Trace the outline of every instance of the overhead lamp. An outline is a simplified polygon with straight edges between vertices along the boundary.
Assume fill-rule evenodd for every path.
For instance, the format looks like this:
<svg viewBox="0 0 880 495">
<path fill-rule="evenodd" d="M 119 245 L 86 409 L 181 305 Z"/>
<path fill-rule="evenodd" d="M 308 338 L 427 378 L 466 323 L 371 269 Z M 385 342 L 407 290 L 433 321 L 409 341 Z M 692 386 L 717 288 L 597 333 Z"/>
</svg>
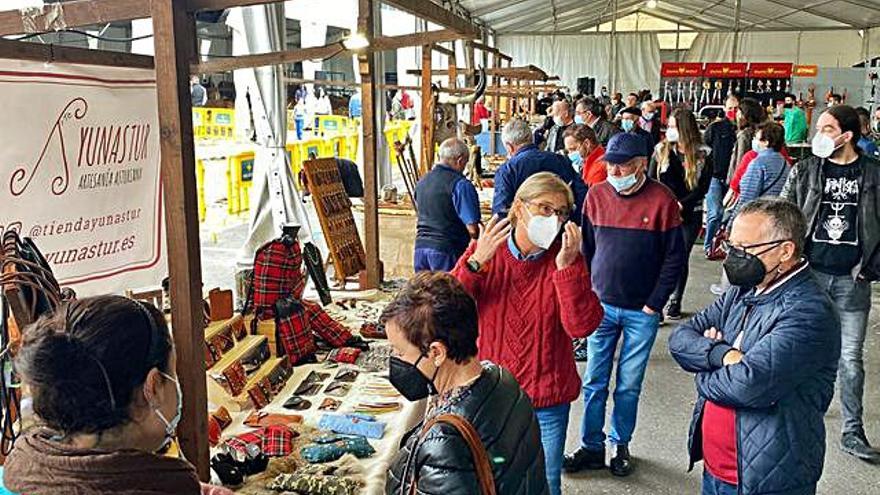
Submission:
<svg viewBox="0 0 880 495">
<path fill-rule="evenodd" d="M 656 0 L 649 0 L 645 3 L 647 7 L 652 9 L 657 7 L 658 3 Z"/>
<path fill-rule="evenodd" d="M 360 50 L 368 47 L 370 44 L 369 40 L 363 35 L 359 33 L 355 33 L 342 40 L 342 43 L 345 49 L 350 50 Z"/>
</svg>

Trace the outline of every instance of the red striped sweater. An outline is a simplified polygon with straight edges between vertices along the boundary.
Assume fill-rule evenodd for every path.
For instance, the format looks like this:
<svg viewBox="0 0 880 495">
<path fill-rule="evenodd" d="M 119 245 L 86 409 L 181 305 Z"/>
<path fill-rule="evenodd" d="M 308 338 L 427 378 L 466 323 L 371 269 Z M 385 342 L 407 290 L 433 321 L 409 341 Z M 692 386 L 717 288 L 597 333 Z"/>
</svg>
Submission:
<svg viewBox="0 0 880 495">
<path fill-rule="evenodd" d="M 555 260 L 559 246 L 559 240 L 537 260 L 518 261 L 506 246 L 501 246 L 489 264 L 486 272 L 474 274 L 466 266 L 466 261 L 476 249 L 473 241 L 452 272 L 476 300 L 479 313 L 479 333 L 478 342 L 479 358 L 491 360 L 512 372 L 537 409 L 571 402 L 579 396 L 581 383 L 574 360 L 571 339 L 585 337 L 597 328 L 603 317 L 603 311 L 598 298 L 591 288 L 590 277 L 584 260 L 579 255 L 576 261 L 561 271 L 557 270 Z"/>
</svg>

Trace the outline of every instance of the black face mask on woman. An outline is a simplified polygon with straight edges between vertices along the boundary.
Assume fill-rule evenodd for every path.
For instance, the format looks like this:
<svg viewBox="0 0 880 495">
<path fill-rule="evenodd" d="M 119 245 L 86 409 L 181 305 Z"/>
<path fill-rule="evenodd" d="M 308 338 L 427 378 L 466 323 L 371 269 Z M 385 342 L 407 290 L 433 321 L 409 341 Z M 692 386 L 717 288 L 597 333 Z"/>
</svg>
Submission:
<svg viewBox="0 0 880 495">
<path fill-rule="evenodd" d="M 730 283 L 737 286 L 748 288 L 754 287 L 761 283 L 767 275 L 767 271 L 763 263 L 757 256 L 768 252 L 787 240 L 782 239 L 744 246 L 741 248 L 730 245 L 727 246 L 727 256 L 723 263 L 723 268 L 727 276 Z M 748 253 L 745 249 L 750 248 L 761 247 L 764 246 L 771 246 L 755 254 Z M 774 269 L 774 270 L 779 266 L 780 262 Z"/>
<path fill-rule="evenodd" d="M 409 363 L 395 356 L 389 357 L 389 376 L 390 382 L 401 394 L 405 398 L 410 401 L 417 401 L 437 393 L 436 389 L 433 384 L 433 382 L 439 368 L 435 372 L 433 377 L 429 379 L 417 368 L 417 364 L 426 356 L 422 355 L 413 363 Z"/>
</svg>

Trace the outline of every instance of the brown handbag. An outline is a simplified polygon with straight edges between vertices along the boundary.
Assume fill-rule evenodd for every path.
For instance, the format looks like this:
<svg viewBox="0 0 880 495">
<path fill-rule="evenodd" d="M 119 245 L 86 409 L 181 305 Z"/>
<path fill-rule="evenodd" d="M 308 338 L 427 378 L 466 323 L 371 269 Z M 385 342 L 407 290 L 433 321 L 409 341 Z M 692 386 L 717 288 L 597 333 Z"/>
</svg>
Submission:
<svg viewBox="0 0 880 495">
<path fill-rule="evenodd" d="M 419 446 L 432 427 L 438 423 L 446 423 L 456 428 L 462 436 L 469 448 L 473 457 L 475 470 L 481 495 L 496 495 L 494 477 L 488 455 L 478 433 L 470 422 L 462 416 L 451 414 L 441 414 L 431 419 L 424 424 L 412 453 L 414 459 Z M 410 495 L 417 495 L 417 471 L 416 469 L 409 491 Z"/>
<path fill-rule="evenodd" d="M 217 321 L 226 320 L 233 317 L 233 295 L 232 290 L 223 290 L 216 288 L 209 291 L 209 302 L 210 312 L 209 316 L 212 321 Z"/>
</svg>

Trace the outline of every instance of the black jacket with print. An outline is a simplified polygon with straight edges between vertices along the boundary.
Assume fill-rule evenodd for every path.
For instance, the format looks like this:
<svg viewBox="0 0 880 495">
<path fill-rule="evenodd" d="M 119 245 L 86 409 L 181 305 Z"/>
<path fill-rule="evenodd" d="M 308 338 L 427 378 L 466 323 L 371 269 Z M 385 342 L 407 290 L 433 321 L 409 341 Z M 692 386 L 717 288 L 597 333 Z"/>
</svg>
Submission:
<svg viewBox="0 0 880 495">
<path fill-rule="evenodd" d="M 860 180 L 858 214 L 862 254 L 860 262 L 853 268 L 853 279 L 861 277 L 869 281 L 880 280 L 880 195 L 877 190 L 880 185 L 880 161 L 865 154 L 860 154 L 860 164 L 862 172 Z M 805 216 L 808 224 L 807 239 L 814 231 L 822 200 L 825 181 L 823 169 L 823 159 L 813 156 L 796 164 L 790 172 L 781 196 L 797 204 Z"/>
</svg>

